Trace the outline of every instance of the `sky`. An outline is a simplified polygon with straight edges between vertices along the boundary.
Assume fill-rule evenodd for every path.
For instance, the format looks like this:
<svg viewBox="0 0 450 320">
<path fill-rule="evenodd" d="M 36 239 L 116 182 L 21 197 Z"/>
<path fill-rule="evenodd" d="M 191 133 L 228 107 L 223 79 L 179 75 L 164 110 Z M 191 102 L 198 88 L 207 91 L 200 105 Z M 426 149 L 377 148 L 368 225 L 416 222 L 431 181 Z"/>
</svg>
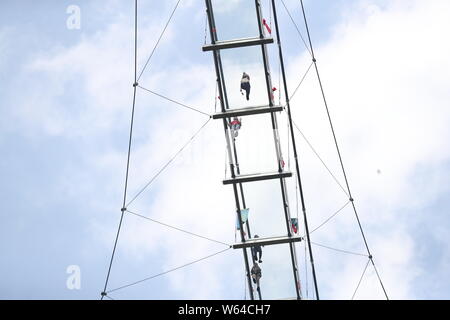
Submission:
<svg viewBox="0 0 450 320">
<path fill-rule="evenodd" d="M 0 299 L 99 299 L 104 286 L 122 208 L 134 79 L 134 1 L 57 1 L 3 0 L 0 5 L 0 133 L 0 198 L 2 202 L 0 233 Z M 450 176 L 449 119 L 450 46 L 446 31 L 450 29 L 450 3 L 445 0 L 338 0 L 304 1 L 305 7 L 322 82 L 355 203 L 374 261 L 390 299 L 450 299 L 448 212 L 450 208 L 449 181 Z M 224 243 L 217 243 L 172 229 L 126 212 L 107 289 L 113 299 L 248 299 L 242 251 L 224 250 L 235 241 L 235 207 L 232 187 L 221 185 L 227 171 L 223 124 L 197 112 L 175 105 L 138 87 L 137 92 L 127 199 L 131 200 L 174 155 L 199 132 L 168 167 L 126 208 L 135 213 Z M 295 130 L 309 228 L 313 231 L 345 204 L 341 212 L 311 235 L 320 299 L 385 299 L 384 295 L 371 264 L 358 285 L 368 258 L 335 251 L 328 247 L 365 255 L 364 243 L 347 196 L 316 156 L 316 152 L 342 186 L 344 181 L 314 68 L 310 69 L 291 101 L 293 119 L 301 132 Z M 140 86 L 210 114 L 215 113 L 215 72 L 211 53 L 202 52 L 201 47 L 210 40 L 205 31 L 204 1 L 182 0 L 170 24 L 139 81 Z M 237 108 L 265 103 L 261 53 L 257 47 L 223 51 L 222 55 L 230 105 Z M 275 171 L 276 162 L 270 122 L 266 116 L 245 117 L 237 141 L 240 166 L 243 173 Z M 285 235 L 279 184 L 263 182 L 244 185 L 252 232 L 264 236 Z M 262 282 L 263 298 L 271 299 L 295 297 L 288 247 L 284 246 L 263 247 Z M 289 92 L 293 93 L 312 60 L 280 0 L 276 2 Z M 138 33 L 138 73 L 142 70 L 176 2 L 139 0 Z M 251 0 L 213 0 L 220 40 L 254 36 L 256 20 Z M 303 298 L 314 299 L 310 266 L 304 241 L 297 245 Z M 295 169 L 285 113 L 277 114 L 284 156 L 289 169 Z M 306 36 L 299 0 L 284 1 L 304 38 Z M 268 45 L 273 84 L 281 89 L 276 45 Z M 295 178 L 287 180 L 291 216 L 300 216 Z M 239 94 L 239 81 L 243 70 L 251 75 L 252 92 L 249 103 Z M 220 252 L 208 259 L 120 290 L 113 290 Z M 273 22 L 267 0 L 261 1 L 265 18 Z M 79 25 L 72 27 L 74 8 L 79 11 Z M 283 104 L 285 96 L 274 97 Z"/>
</svg>

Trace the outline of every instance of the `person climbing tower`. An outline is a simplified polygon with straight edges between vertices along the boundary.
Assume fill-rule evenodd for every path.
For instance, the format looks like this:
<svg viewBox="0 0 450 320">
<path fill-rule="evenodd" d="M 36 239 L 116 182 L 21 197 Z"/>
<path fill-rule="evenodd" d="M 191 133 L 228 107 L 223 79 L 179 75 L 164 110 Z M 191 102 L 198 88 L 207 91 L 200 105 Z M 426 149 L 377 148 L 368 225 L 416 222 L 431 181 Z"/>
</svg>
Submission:
<svg viewBox="0 0 450 320">
<path fill-rule="evenodd" d="M 249 100 L 250 90 L 251 86 L 250 85 L 250 78 L 248 74 L 244 72 L 243 71 L 243 75 L 241 80 L 240 91 L 242 95 L 244 94 L 243 91 L 244 89 L 246 92 L 246 99 Z"/>
<path fill-rule="evenodd" d="M 238 132 L 242 125 L 240 120 L 236 117 L 234 117 L 232 121 L 231 121 L 229 125 L 231 130 L 232 135 L 235 139 L 238 136 Z"/>
<path fill-rule="evenodd" d="M 259 281 L 262 275 L 261 269 L 256 262 L 255 262 L 251 270 L 251 274 L 253 281 L 257 286 L 258 291 L 259 289 L 260 284 Z"/>
<path fill-rule="evenodd" d="M 262 255 L 262 251 L 261 246 L 257 245 L 253 247 L 252 246 L 253 260 L 256 262 L 262 263 L 262 259 L 261 261 Z M 254 236 L 255 240 L 256 239 L 260 237 L 257 235 Z"/>
<path fill-rule="evenodd" d="M 294 233 L 295 234 L 299 233 L 298 232 L 298 219 L 296 218 L 291 218 L 291 224 L 292 230 Z"/>
</svg>

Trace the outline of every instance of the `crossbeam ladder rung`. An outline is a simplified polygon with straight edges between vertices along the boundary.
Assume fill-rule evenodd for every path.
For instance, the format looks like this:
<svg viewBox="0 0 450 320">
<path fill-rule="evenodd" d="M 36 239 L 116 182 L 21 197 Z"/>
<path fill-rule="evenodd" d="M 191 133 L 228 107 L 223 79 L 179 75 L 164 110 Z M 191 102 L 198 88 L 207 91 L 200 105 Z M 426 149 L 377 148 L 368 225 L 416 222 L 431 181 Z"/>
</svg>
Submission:
<svg viewBox="0 0 450 320">
<path fill-rule="evenodd" d="M 265 246 L 282 244 L 287 243 L 291 243 L 298 242 L 302 241 L 302 237 L 298 236 L 288 237 L 289 236 L 285 236 L 283 237 L 277 237 L 263 238 L 251 239 L 232 245 L 233 249 L 238 249 L 251 247 L 258 246 Z"/>
<path fill-rule="evenodd" d="M 213 119 L 220 119 L 232 117 L 236 117 L 252 115 L 277 112 L 284 110 L 282 106 L 273 106 L 271 107 L 266 105 L 264 106 L 249 107 L 237 109 L 229 109 L 225 112 L 223 112 L 217 113 L 213 115 Z"/>
<path fill-rule="evenodd" d="M 238 175 L 234 178 L 223 180 L 223 184 L 225 185 L 242 183 L 259 181 L 276 179 L 292 177 L 292 173 L 290 172 L 278 172 L 274 173 L 255 174 L 247 175 Z"/>
<path fill-rule="evenodd" d="M 253 46 L 265 44 L 269 44 L 274 42 L 273 38 L 267 37 L 269 38 L 262 38 L 257 37 L 253 38 L 246 38 L 238 39 L 223 41 L 218 41 L 214 44 L 211 44 L 203 46 L 202 49 L 204 51 L 211 51 L 216 50 L 236 48 L 243 47 Z"/>
</svg>

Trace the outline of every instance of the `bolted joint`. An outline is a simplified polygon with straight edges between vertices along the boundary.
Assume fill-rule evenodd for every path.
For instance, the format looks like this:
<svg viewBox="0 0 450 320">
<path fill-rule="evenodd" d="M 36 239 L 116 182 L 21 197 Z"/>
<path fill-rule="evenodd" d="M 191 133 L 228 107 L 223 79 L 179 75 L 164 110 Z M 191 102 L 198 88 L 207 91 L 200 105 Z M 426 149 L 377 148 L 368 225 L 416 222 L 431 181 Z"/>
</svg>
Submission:
<svg viewBox="0 0 450 320">
<path fill-rule="evenodd" d="M 121 208 L 121 212 L 124 212 L 128 209 L 124 207 L 125 208 Z"/>
<path fill-rule="evenodd" d="M 101 292 L 101 296 L 103 297 L 108 295 L 107 294 L 106 292 Z"/>
<path fill-rule="evenodd" d="M 373 256 L 371 255 L 369 255 L 369 259 L 372 260 L 373 258 Z"/>
<path fill-rule="evenodd" d="M 316 58 L 313 58 L 312 60 L 315 64 L 317 60 L 316 59 Z"/>
<path fill-rule="evenodd" d="M 133 87 L 137 87 L 139 85 L 138 82 L 135 82 L 133 85 Z"/>
<path fill-rule="evenodd" d="M 350 202 L 354 202 L 354 199 L 352 198 L 349 199 Z"/>
</svg>

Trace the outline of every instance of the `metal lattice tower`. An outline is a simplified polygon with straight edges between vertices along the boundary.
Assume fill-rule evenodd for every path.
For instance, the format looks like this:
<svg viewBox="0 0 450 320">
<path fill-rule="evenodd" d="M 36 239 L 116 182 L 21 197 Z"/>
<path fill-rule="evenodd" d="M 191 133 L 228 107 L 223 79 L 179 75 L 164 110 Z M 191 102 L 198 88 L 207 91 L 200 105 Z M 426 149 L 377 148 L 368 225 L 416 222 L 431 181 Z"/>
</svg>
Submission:
<svg viewBox="0 0 450 320">
<path fill-rule="evenodd" d="M 248 249 L 257 246 L 264 246 L 284 244 L 289 244 L 293 277 L 293 282 L 296 292 L 296 298 L 301 299 L 300 279 L 295 244 L 301 241 L 302 237 L 295 235 L 291 228 L 291 216 L 286 183 L 285 179 L 292 177 L 292 172 L 285 171 L 276 112 L 282 111 L 284 107 L 275 105 L 269 62 L 267 45 L 274 43 L 274 38 L 265 36 L 260 0 L 255 0 L 255 8 L 259 33 L 258 37 L 222 41 L 218 39 L 213 8 L 211 0 L 205 0 L 209 25 L 211 44 L 203 46 L 203 51 L 211 51 L 213 55 L 221 108 L 221 112 L 214 114 L 213 119 L 223 120 L 231 178 L 224 180 L 223 184 L 232 186 L 234 193 L 237 217 L 239 225 L 241 242 L 233 245 L 233 249 L 242 249 L 245 264 L 247 280 L 251 299 L 255 300 L 251 272 L 251 263 L 255 264 L 253 253 L 250 254 L 252 259 L 249 260 Z M 220 51 L 250 46 L 260 46 L 263 59 L 265 81 L 267 92 L 267 105 L 242 108 L 230 108 L 228 99 Z M 231 118 L 256 115 L 257 114 L 266 114 L 271 117 L 271 121 L 276 155 L 276 164 L 278 171 L 262 174 L 241 175 L 239 165 L 235 138 L 231 133 L 229 127 Z M 245 183 L 253 183 L 266 180 L 278 181 L 280 185 L 282 198 L 281 203 L 286 226 L 286 234 L 278 237 L 264 238 L 252 238 L 249 221 L 245 222 L 248 238 L 245 238 L 242 220 L 241 209 L 246 208 L 244 188 Z M 279 51 L 284 83 L 284 89 L 287 97 L 286 79 L 284 70 L 275 5 L 275 1 L 272 1 L 277 34 Z M 298 164 L 293 133 L 291 135 L 298 172 Z M 288 114 L 289 120 L 292 122 L 289 103 L 287 100 Z M 261 289 L 258 284 L 257 289 L 259 299 L 262 299 Z M 305 227 L 307 228 L 306 215 L 305 217 Z M 297 175 L 299 182 L 301 178 Z"/>
<path fill-rule="evenodd" d="M 218 39 L 213 9 L 212 0 L 205 0 L 211 40 L 211 44 L 206 45 L 207 33 L 205 26 L 205 44 L 202 51 L 209 51 L 213 53 L 217 82 L 218 97 L 221 105 L 221 112 L 211 115 L 140 86 L 138 82 L 160 42 L 181 0 L 178 0 L 160 36 L 139 75 L 137 75 L 137 60 L 138 0 L 135 0 L 134 69 L 133 98 L 123 201 L 119 225 L 117 231 L 101 299 L 107 298 L 114 300 L 109 294 L 141 283 L 205 260 L 230 249 L 242 249 L 245 263 L 246 274 L 251 300 L 255 299 L 250 268 L 251 263 L 256 267 L 256 247 L 287 244 L 290 251 L 293 280 L 297 299 L 302 299 L 298 265 L 295 244 L 305 239 L 305 268 L 306 274 L 306 249 L 308 249 L 315 292 L 315 298 L 319 300 L 319 295 L 309 231 L 294 132 L 294 125 L 301 135 L 340 187 L 349 198 L 347 203 L 312 232 L 321 227 L 349 204 L 351 203 L 368 255 L 333 248 L 315 243 L 320 246 L 344 253 L 366 257 L 369 259 L 352 297 L 356 294 L 369 264 L 371 263 L 387 301 L 389 299 L 380 275 L 376 267 L 365 236 L 353 198 L 332 121 L 315 57 L 305 12 L 302 0 L 300 2 L 309 44 L 308 46 L 284 2 L 280 0 L 289 15 L 312 58 L 312 62 L 293 95 L 289 97 L 278 23 L 275 0 L 268 0 L 271 8 L 270 22 L 273 14 L 275 26 L 280 72 L 280 83 L 282 76 L 285 101 L 285 106 L 275 105 L 269 63 L 267 45 L 275 43 L 274 38 L 270 37 L 272 30 L 262 18 L 261 0 L 254 0 L 259 37 L 223 41 Z M 205 237 L 167 224 L 128 210 L 127 207 L 154 181 L 212 119 L 223 120 L 231 178 L 223 180 L 223 184 L 233 186 L 237 218 L 242 241 L 233 245 Z M 134 215 L 179 231 L 225 245 L 227 249 L 150 277 L 121 286 L 114 289 L 107 290 L 118 241 L 125 213 Z M 138 88 L 181 106 L 208 116 L 208 120 L 202 126 L 191 138 L 150 180 L 128 203 L 127 196 L 131 148 L 136 99 L 136 92 Z M 292 119 L 290 101 L 313 64 L 315 69 L 345 182 L 346 190 L 339 182 L 320 157 Z M 243 108 L 230 108 L 227 93 L 221 56 L 221 51 L 238 48 L 260 46 L 263 60 L 264 76 L 267 93 L 267 104 Z M 235 120 L 230 118 L 249 116 L 255 115 L 270 116 L 276 154 L 276 171 L 263 174 L 241 174 L 240 170 L 236 145 L 236 134 L 230 128 Z M 269 238 L 252 238 L 248 216 L 248 208 L 245 201 L 244 184 L 268 180 L 272 183 L 279 181 L 283 208 L 280 212 L 283 216 L 286 228 L 286 234 Z M 286 179 L 292 177 L 293 173 L 284 170 L 284 163 L 280 141 L 277 112 L 286 111 L 288 122 L 288 128 L 292 150 L 295 162 L 296 196 L 300 196 L 305 237 L 297 236 L 297 226 L 293 228 L 286 183 Z M 245 208 L 246 222 L 243 221 L 241 208 Z M 259 283 L 257 283 L 258 298 L 262 299 Z M 249 262 L 248 251 L 249 247 L 251 251 L 251 262 Z M 266 26 L 269 36 L 265 37 L 264 28 Z M 247 234 L 242 230 L 245 222 Z M 298 202 L 296 215 L 298 220 Z"/>
</svg>

